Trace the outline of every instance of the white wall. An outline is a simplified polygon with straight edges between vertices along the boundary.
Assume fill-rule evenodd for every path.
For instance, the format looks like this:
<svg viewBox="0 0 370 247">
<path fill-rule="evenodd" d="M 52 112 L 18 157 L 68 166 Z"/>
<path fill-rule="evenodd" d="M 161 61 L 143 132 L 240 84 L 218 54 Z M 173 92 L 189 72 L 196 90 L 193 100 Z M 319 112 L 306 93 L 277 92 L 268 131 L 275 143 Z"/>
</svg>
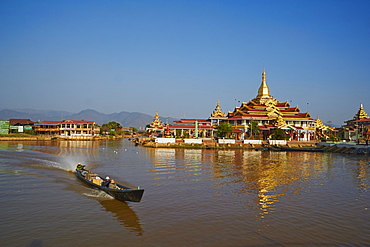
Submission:
<svg viewBox="0 0 370 247">
<path fill-rule="evenodd" d="M 184 139 L 184 143 L 190 143 L 201 144 L 202 143 L 202 139 Z"/>
<path fill-rule="evenodd" d="M 175 138 L 156 138 L 155 141 L 157 143 L 174 143 L 176 142 Z"/>
<path fill-rule="evenodd" d="M 221 144 L 235 144 L 235 140 L 233 139 L 218 139 L 218 143 Z"/>
</svg>

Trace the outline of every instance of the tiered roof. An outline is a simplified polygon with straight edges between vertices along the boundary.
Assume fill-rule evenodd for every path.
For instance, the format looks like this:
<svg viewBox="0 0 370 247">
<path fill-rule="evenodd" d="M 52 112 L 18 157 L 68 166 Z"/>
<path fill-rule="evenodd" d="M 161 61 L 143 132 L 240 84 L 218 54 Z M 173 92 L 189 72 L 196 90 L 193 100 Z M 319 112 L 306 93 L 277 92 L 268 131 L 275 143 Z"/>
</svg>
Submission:
<svg viewBox="0 0 370 247">
<path fill-rule="evenodd" d="M 222 110 L 220 105 L 220 101 L 218 99 L 216 107 L 212 114 L 211 113 L 211 117 L 208 119 L 227 119 L 227 117 L 223 110 Z"/>
<path fill-rule="evenodd" d="M 329 126 L 324 125 L 321 119 L 317 118 L 316 121 L 316 128 L 318 129 L 327 130 L 325 131 L 334 130 L 334 128 Z"/>
<path fill-rule="evenodd" d="M 248 102 L 242 102 L 241 106 L 235 108 L 233 112 L 228 111 L 228 119 L 234 120 L 241 119 L 273 120 L 281 117 L 283 121 L 306 120 L 313 121 L 309 113 L 301 113 L 298 106 L 292 108 L 288 102 L 280 102 L 274 98 L 270 95 L 270 91 L 266 81 L 266 73 L 264 70 L 262 73 L 262 81 L 260 86 L 256 97 Z"/>
<path fill-rule="evenodd" d="M 156 111 L 156 115 L 155 115 L 153 120 L 151 124 L 150 123 L 150 128 L 155 129 L 163 129 L 164 125 L 160 118 L 158 114 L 158 111 Z"/>
<path fill-rule="evenodd" d="M 357 113 L 353 118 L 352 120 L 355 120 L 368 119 L 369 117 L 366 112 L 365 112 L 363 108 L 363 104 L 361 102 L 360 107 Z"/>
</svg>

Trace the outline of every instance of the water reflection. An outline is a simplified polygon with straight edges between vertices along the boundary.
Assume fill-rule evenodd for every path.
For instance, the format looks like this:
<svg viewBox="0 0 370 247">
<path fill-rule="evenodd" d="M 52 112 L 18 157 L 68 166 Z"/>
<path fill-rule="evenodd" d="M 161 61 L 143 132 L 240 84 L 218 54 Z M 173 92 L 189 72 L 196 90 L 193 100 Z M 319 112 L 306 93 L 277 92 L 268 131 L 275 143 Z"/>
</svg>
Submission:
<svg viewBox="0 0 370 247">
<path fill-rule="evenodd" d="M 255 201 L 259 208 L 261 213 L 261 218 L 267 214 L 274 211 L 274 205 L 278 202 L 280 197 L 291 194 L 300 193 L 303 191 L 303 187 L 302 182 L 309 178 L 315 177 L 328 170 L 330 162 L 326 162 L 328 157 L 322 154 L 312 153 L 288 152 L 269 152 L 245 151 L 235 153 L 234 170 L 234 174 L 239 178 L 237 182 L 240 183 L 240 187 L 235 193 L 248 193 L 254 195 Z"/>
<path fill-rule="evenodd" d="M 57 155 L 71 155 L 81 153 L 92 155 L 96 155 L 99 153 L 100 141 L 65 141 L 61 140 L 59 141 L 23 141 L 20 143 L 17 141 L 0 141 L 0 150 L 12 150 L 21 152 L 25 150 L 32 150 L 50 154 Z"/>
<path fill-rule="evenodd" d="M 360 160 L 357 164 L 356 175 L 357 173 L 358 184 L 357 186 L 361 192 L 367 192 L 367 191 L 369 187 L 369 180 L 368 182 L 369 174 L 369 168 L 370 164 L 369 161 L 365 160 Z"/>
<path fill-rule="evenodd" d="M 141 236 L 143 234 L 143 230 L 138 216 L 134 210 L 126 203 L 115 200 L 103 200 L 105 201 L 100 201 L 100 203 L 107 212 L 111 212 L 124 227 L 128 228 L 131 232 L 135 232 L 137 236 Z"/>
<path fill-rule="evenodd" d="M 182 177 L 190 177 L 194 181 L 205 179 L 212 179 L 215 188 L 219 190 L 223 189 L 222 187 L 233 185 L 233 193 L 239 194 L 246 194 L 252 197 L 253 205 L 248 206 L 259 208 L 261 218 L 274 211 L 276 203 L 278 203 L 281 197 L 286 195 L 300 193 L 305 190 L 304 183 L 305 180 L 323 176 L 330 169 L 333 162 L 330 154 L 303 152 L 264 152 L 253 150 L 213 150 L 158 148 L 148 150 L 149 156 L 152 160 L 152 168 L 150 171 L 155 175 L 155 179 L 168 179 Z M 358 175 L 366 180 L 365 168 Z M 250 199 L 246 204 L 251 204 Z"/>
</svg>

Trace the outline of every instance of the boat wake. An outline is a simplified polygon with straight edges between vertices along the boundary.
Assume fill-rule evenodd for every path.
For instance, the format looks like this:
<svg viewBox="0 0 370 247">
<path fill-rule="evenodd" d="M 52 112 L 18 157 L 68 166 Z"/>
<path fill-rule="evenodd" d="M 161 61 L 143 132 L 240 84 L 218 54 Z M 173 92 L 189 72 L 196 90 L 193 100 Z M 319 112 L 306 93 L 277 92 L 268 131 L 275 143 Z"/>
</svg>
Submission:
<svg viewBox="0 0 370 247">
<path fill-rule="evenodd" d="M 92 198 L 105 199 L 109 199 L 114 200 L 114 198 L 106 193 L 102 191 L 97 190 L 93 190 L 93 188 L 90 192 L 82 193 L 85 197 L 86 196 Z"/>
</svg>

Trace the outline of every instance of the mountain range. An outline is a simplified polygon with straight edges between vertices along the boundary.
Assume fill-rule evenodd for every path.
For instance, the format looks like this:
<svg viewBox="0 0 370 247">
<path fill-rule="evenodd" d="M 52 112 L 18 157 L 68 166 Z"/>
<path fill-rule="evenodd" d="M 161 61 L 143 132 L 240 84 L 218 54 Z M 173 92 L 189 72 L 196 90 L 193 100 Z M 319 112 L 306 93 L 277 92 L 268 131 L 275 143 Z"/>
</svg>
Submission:
<svg viewBox="0 0 370 247">
<path fill-rule="evenodd" d="M 134 127 L 140 129 L 151 123 L 154 117 L 149 115 L 137 112 L 127 112 L 123 111 L 118 113 L 107 114 L 99 112 L 95 110 L 89 109 L 83 110 L 78 113 L 74 113 L 63 111 L 45 110 L 23 109 L 12 109 L 0 108 L 0 120 L 19 119 L 29 119 L 35 122 L 48 121 L 76 120 L 83 120 L 94 121 L 100 125 L 113 121 L 120 123 L 124 127 Z M 168 123 L 172 123 L 176 119 L 169 117 L 168 119 Z M 167 118 L 160 117 L 163 122 L 167 124 Z"/>
</svg>

